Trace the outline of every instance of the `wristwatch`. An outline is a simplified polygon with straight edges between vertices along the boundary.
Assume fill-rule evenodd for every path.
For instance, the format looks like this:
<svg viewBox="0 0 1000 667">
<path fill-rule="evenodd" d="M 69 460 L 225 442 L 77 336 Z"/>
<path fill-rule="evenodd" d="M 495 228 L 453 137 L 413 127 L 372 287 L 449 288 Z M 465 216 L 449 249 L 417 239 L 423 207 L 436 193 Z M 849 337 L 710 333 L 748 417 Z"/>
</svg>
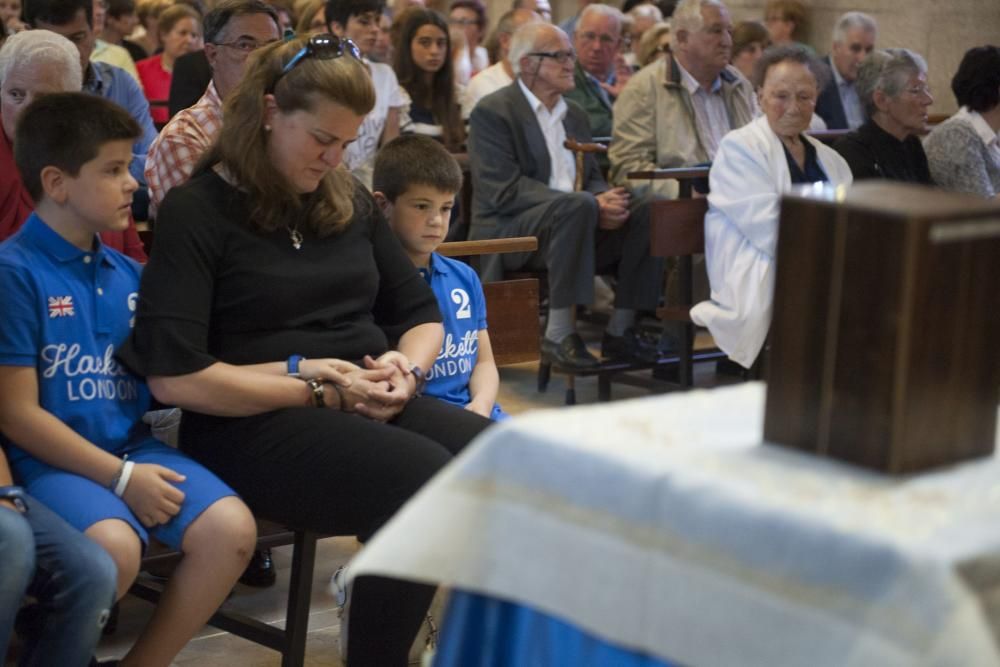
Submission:
<svg viewBox="0 0 1000 667">
<path fill-rule="evenodd" d="M 315 378 L 305 380 L 311 391 L 311 402 L 314 407 L 322 408 L 326 406 L 325 397 L 325 390 L 323 381 Z"/>
<path fill-rule="evenodd" d="M 21 486 L 14 486 L 4 486 L 0 487 L 0 499 L 4 499 L 9 500 L 13 503 L 17 510 L 23 513 L 27 511 L 27 507 L 24 501 L 24 492 Z"/>
<path fill-rule="evenodd" d="M 301 377 L 299 366 L 301 362 L 307 360 L 302 355 L 294 354 L 287 358 L 287 375 L 292 377 L 299 378 Z"/>
<path fill-rule="evenodd" d="M 427 380 L 424 372 L 417 364 L 412 364 L 409 369 L 415 380 L 415 387 L 414 396 L 421 396 L 425 387 Z"/>
</svg>

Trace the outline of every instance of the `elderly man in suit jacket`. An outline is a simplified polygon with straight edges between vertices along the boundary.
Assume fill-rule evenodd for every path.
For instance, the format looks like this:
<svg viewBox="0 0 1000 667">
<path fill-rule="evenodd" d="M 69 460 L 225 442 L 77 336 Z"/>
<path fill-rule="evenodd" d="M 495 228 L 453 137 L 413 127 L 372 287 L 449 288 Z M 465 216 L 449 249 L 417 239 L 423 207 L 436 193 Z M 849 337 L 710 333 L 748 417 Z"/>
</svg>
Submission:
<svg viewBox="0 0 1000 667">
<path fill-rule="evenodd" d="M 823 118 L 828 129 L 856 129 L 864 123 L 866 118 L 859 95 L 855 88 L 855 82 L 861 62 L 872 52 L 876 41 L 877 31 L 875 20 L 866 14 L 859 12 L 848 12 L 839 18 L 834 28 L 831 54 L 823 60 L 831 68 L 833 75 L 818 97 L 815 109 L 816 114 Z"/>
<path fill-rule="evenodd" d="M 549 272 L 549 316 L 542 344 L 543 357 L 565 368 L 590 369 L 598 364 L 576 332 L 573 311 L 575 305 L 592 303 L 594 271 L 617 265 L 618 284 L 613 315 L 602 342 L 602 354 L 613 357 L 651 358 L 656 347 L 637 335 L 633 326 L 637 309 L 655 309 L 661 285 L 662 267 L 648 252 L 648 219 L 628 215 L 629 197 L 623 188 L 608 188 L 591 153 L 585 157 L 581 191 L 574 191 L 576 165 L 573 154 L 562 145 L 567 138 L 586 143 L 592 138 L 587 117 L 577 105 L 562 98 L 574 86 L 574 53 L 565 32 L 550 24 L 531 23 L 519 28 L 512 40 L 509 57 L 517 78 L 512 84 L 482 99 L 471 115 L 468 141 L 473 185 L 471 239 L 483 239 L 533 235 L 539 238 L 539 251 L 530 254 L 504 255 L 483 269 L 486 279 L 495 278 L 501 269 L 544 268 Z"/>
</svg>

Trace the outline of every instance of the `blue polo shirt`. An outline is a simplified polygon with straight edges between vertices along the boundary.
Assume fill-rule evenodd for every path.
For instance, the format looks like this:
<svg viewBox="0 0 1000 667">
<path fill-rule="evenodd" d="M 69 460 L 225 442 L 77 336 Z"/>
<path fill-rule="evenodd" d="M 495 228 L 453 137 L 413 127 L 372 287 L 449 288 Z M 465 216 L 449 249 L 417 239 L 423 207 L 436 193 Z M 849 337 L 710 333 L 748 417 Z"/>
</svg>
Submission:
<svg viewBox="0 0 1000 667">
<path fill-rule="evenodd" d="M 141 266 L 133 260 L 101 244 L 96 234 L 94 250 L 86 253 L 61 237 L 33 213 L 18 232 L 0 245 L 0 365 L 36 367 L 40 405 L 92 443 L 116 453 L 150 434 L 140 419 L 150 405 L 150 395 L 143 379 L 132 374 L 114 358 L 115 349 L 126 339 L 134 322 Z M 4 437 L 2 442 L 18 475 L 28 479 L 43 465 Z"/>
<path fill-rule="evenodd" d="M 478 359 L 478 332 L 487 328 L 485 298 L 480 280 L 472 268 L 459 261 L 432 252 L 429 269 L 420 269 L 421 274 L 428 282 L 437 299 L 442 316 L 445 334 L 441 349 L 433 366 L 427 374 L 427 382 L 424 393 L 461 407 L 467 406 L 471 400 L 469 381 Z M 506 417 L 495 404 L 491 418 L 496 419 Z"/>
</svg>

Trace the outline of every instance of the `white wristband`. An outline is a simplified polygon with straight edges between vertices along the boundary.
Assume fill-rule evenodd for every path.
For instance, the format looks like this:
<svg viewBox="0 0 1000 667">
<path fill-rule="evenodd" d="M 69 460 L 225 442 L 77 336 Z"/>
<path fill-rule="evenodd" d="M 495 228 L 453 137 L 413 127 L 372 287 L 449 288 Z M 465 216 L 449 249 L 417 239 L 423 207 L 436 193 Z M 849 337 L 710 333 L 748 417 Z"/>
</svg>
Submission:
<svg viewBox="0 0 1000 667">
<path fill-rule="evenodd" d="M 114 490 L 115 496 L 122 497 L 127 487 L 135 465 L 133 461 L 125 461 L 123 465 L 121 475 Z"/>
</svg>

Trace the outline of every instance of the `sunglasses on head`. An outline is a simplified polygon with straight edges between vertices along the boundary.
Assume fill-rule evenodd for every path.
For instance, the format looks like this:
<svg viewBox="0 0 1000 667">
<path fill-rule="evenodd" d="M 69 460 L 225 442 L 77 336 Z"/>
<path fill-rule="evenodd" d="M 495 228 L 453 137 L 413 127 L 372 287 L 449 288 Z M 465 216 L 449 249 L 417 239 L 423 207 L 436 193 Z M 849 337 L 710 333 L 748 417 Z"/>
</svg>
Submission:
<svg viewBox="0 0 1000 667">
<path fill-rule="evenodd" d="M 287 74 L 308 57 L 314 57 L 321 60 L 335 59 L 347 54 L 358 60 L 362 59 L 361 51 L 352 40 L 338 37 L 332 34 L 326 33 L 312 36 L 307 42 L 287 63 L 271 87 L 272 92 L 280 79 Z"/>
</svg>

